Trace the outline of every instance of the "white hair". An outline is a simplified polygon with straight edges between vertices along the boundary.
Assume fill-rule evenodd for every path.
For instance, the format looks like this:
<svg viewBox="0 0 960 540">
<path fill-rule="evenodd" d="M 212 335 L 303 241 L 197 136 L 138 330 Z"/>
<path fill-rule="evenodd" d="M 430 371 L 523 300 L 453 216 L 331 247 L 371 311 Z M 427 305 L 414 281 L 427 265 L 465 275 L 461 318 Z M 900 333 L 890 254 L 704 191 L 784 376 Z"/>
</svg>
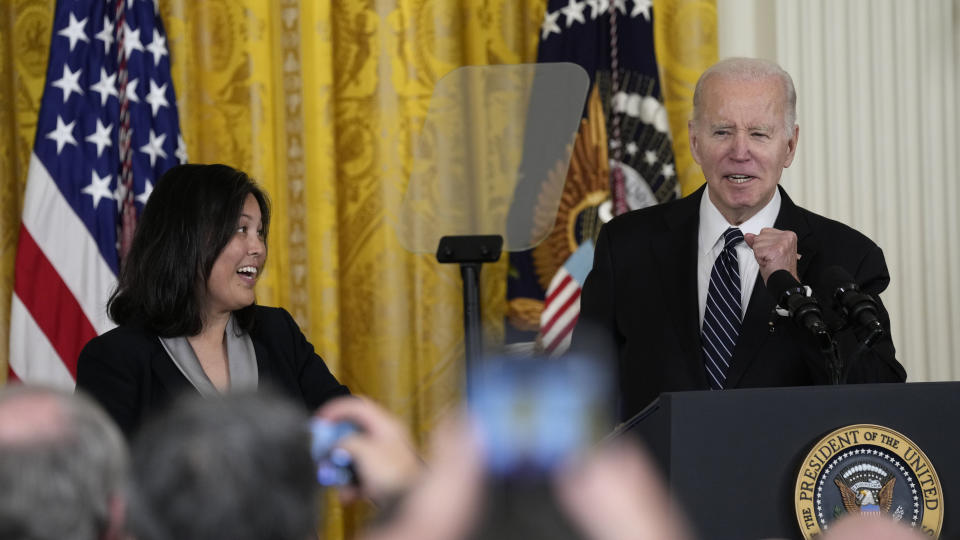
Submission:
<svg viewBox="0 0 960 540">
<path fill-rule="evenodd" d="M 700 77 L 695 88 L 693 100 L 693 118 L 695 123 L 700 117 L 703 89 L 707 80 L 713 77 L 719 77 L 737 80 L 756 81 L 774 77 L 780 80 L 784 91 L 785 101 L 784 111 L 785 131 L 788 137 L 793 135 L 796 122 L 796 92 L 792 78 L 784 69 L 774 62 L 764 59 L 737 57 L 731 57 L 720 61 L 708 68 Z"/>
</svg>

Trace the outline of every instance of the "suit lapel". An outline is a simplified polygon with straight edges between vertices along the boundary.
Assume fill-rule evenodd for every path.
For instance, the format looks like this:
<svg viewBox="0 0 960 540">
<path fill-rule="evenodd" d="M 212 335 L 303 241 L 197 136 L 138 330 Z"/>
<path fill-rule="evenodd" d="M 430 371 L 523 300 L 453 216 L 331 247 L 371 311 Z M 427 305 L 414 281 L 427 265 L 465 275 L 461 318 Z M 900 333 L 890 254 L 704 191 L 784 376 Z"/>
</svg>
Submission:
<svg viewBox="0 0 960 540">
<path fill-rule="evenodd" d="M 683 357 L 681 361 L 697 385 L 705 387 L 707 383 L 705 370 L 702 358 L 699 319 L 697 273 L 697 251 L 700 201 L 704 191 L 702 186 L 698 191 L 677 202 L 675 208 L 664 217 L 670 233 L 657 237 L 652 250 L 660 271 L 659 282 L 674 298 L 666 297 L 673 304 L 664 306 L 664 311 L 671 314 L 673 330 L 677 335 Z"/>
<path fill-rule="evenodd" d="M 150 365 L 156 381 L 168 391 L 171 396 L 175 396 L 188 389 L 196 391 L 193 386 L 178 368 L 157 337 L 153 337 L 154 344 L 150 350 Z"/>
<path fill-rule="evenodd" d="M 251 338 L 254 348 L 254 352 L 256 357 L 258 384 L 260 384 L 265 380 L 271 380 L 276 378 L 271 362 L 267 361 L 268 355 L 266 350 L 260 339 L 256 339 L 254 335 L 251 332 Z"/>
<path fill-rule="evenodd" d="M 758 355 L 759 350 L 770 334 L 770 327 L 776 316 L 775 311 L 776 301 L 767 290 L 761 276 L 758 274 L 734 353 L 730 370 L 725 387 L 736 387 L 744 374 Z M 774 225 L 778 230 L 790 230 L 797 234 L 799 259 L 798 264 L 798 273 L 802 283 L 806 283 L 805 275 L 811 260 L 815 257 L 816 249 L 807 222 L 797 207 L 782 188 L 779 188 L 782 199 L 780 211 Z"/>
<path fill-rule="evenodd" d="M 186 390 L 197 391 L 193 385 L 183 374 L 166 351 L 158 338 L 153 337 L 154 347 L 150 349 L 150 365 L 155 378 L 171 395 L 177 395 Z M 273 374 L 270 369 L 270 364 L 262 360 L 268 357 L 266 352 L 257 339 L 253 341 L 256 358 L 258 375 L 258 379 L 265 377 L 269 379 Z"/>
</svg>

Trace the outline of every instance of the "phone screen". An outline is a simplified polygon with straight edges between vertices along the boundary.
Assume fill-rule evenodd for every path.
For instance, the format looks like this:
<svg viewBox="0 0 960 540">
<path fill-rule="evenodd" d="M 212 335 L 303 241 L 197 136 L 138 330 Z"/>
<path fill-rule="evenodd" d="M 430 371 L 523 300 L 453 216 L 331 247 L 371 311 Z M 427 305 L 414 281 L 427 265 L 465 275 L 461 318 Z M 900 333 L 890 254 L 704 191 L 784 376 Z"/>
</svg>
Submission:
<svg viewBox="0 0 960 540">
<path fill-rule="evenodd" d="M 530 358 L 495 357 L 485 360 L 470 375 L 468 400 L 471 414 L 479 431 L 488 473 L 484 509 L 473 540 L 517 540 L 531 538 L 549 538 L 557 540 L 575 540 L 581 537 L 555 499 L 552 481 L 555 472 L 570 458 L 584 451 L 601 439 L 611 429 L 614 409 L 609 390 L 610 377 L 604 363 L 581 357 L 568 356 L 559 358 L 534 357 Z"/>
<path fill-rule="evenodd" d="M 611 428 L 612 410 L 609 389 L 609 377 L 605 364 L 582 357 L 570 356 L 558 358 L 537 357 L 533 358 L 496 357 L 485 360 L 472 374 L 469 385 L 469 400 L 471 413 L 479 429 L 490 474 L 495 477 L 536 477 L 550 474 L 567 459 L 598 441 Z"/>
<path fill-rule="evenodd" d="M 337 446 L 338 441 L 344 437 L 357 431 L 357 427 L 348 422 L 332 422 L 318 418 L 314 418 L 310 420 L 311 443 L 311 454 L 316 465 L 317 479 L 321 486 L 340 486 L 347 485 L 355 481 L 355 475 L 352 457 L 344 450 Z"/>
</svg>

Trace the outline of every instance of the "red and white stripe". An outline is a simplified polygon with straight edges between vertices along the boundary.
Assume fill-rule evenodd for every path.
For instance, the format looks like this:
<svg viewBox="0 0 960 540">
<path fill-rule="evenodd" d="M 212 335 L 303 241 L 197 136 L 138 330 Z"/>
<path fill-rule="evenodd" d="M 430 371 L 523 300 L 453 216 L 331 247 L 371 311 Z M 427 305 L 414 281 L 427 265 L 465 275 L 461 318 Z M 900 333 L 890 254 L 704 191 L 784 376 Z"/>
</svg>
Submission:
<svg viewBox="0 0 960 540">
<path fill-rule="evenodd" d="M 551 281 L 547 291 L 544 309 L 541 316 L 540 340 L 544 350 L 551 354 L 563 352 L 568 348 L 571 340 L 572 331 L 577 321 L 579 314 L 581 285 L 567 272 L 565 268 L 561 268 Z"/>
<path fill-rule="evenodd" d="M 94 239 L 62 195 L 50 174 L 36 156 L 31 155 L 16 261 L 14 292 L 11 309 L 9 365 L 12 377 L 25 382 L 47 384 L 69 389 L 74 387 L 77 355 L 89 339 L 114 327 L 106 313 L 105 304 L 116 283 L 116 276 L 101 255 Z"/>
</svg>

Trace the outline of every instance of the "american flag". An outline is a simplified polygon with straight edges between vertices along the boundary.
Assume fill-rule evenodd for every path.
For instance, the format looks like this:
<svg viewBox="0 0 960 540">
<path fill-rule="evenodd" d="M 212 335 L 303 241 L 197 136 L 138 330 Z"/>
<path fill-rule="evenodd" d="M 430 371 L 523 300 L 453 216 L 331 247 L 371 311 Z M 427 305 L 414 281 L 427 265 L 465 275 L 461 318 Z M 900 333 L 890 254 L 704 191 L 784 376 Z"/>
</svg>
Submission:
<svg viewBox="0 0 960 540">
<path fill-rule="evenodd" d="M 185 146 L 180 131 L 166 38 L 155 0 L 59 0 L 56 7 L 47 73 L 29 169 L 17 253 L 11 316 L 9 361 L 11 380 L 38 382 L 73 389 L 78 354 L 88 340 L 113 326 L 106 313 L 106 302 L 115 285 L 123 249 L 128 248 L 138 214 L 160 175 L 172 166 L 186 161 Z"/>
<path fill-rule="evenodd" d="M 545 307 L 541 315 L 540 339 L 543 350 L 549 354 L 556 354 L 564 352 L 569 348 L 573 329 L 578 319 L 582 286 L 591 269 L 594 255 L 594 243 L 589 239 L 583 242 L 554 276 L 546 292 Z"/>
</svg>

